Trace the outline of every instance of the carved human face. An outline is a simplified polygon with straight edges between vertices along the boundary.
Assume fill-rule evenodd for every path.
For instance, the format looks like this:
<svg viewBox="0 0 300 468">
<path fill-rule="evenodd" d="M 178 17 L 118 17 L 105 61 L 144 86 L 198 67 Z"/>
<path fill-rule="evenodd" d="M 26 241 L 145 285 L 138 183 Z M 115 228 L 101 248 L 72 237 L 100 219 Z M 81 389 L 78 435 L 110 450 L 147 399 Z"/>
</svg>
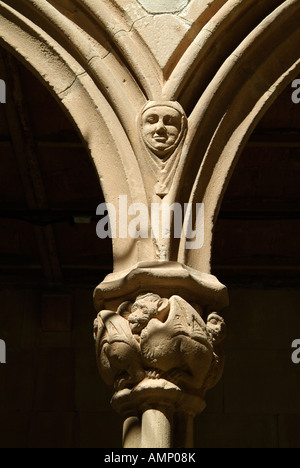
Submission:
<svg viewBox="0 0 300 468">
<path fill-rule="evenodd" d="M 150 149 L 158 156 L 162 158 L 166 156 L 172 151 L 174 151 L 177 142 L 181 132 L 182 122 L 182 116 L 177 110 L 167 106 L 156 106 L 146 110 L 142 116 L 142 134 L 145 142 Z"/>
</svg>

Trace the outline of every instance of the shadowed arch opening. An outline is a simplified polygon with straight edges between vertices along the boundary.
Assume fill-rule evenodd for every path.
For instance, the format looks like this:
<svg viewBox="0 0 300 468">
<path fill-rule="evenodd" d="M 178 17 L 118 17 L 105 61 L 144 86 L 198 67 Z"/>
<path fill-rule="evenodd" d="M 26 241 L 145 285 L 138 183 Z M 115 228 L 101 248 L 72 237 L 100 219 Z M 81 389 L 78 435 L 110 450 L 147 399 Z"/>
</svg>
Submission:
<svg viewBox="0 0 300 468">
<path fill-rule="evenodd" d="M 85 69 L 58 43 L 44 31 L 28 19 L 4 4 L 0 2 L 1 28 L 1 34 L 0 43 L 28 67 L 46 84 L 53 95 L 61 104 L 74 122 L 83 139 L 86 143 L 97 171 L 106 202 L 116 204 L 120 194 L 128 196 L 128 204 L 138 202 L 147 203 L 141 171 L 131 145 L 123 125 L 128 120 L 136 125 L 134 113 L 125 106 L 121 91 L 104 63 L 98 60 L 97 66 L 98 80 L 103 81 L 102 86 L 112 94 L 108 101 L 99 88 L 93 77 L 95 70 Z M 151 239 L 144 239 L 136 244 L 130 238 L 124 239 L 116 238 L 114 242 L 114 267 L 116 271 L 123 270 L 139 261 L 139 258 L 152 258 L 153 244 Z M 111 100 L 120 105 L 119 111 L 129 117 L 123 116 L 123 124 L 120 119 L 115 110 L 119 109 L 117 104 L 112 108 L 110 104 Z M 118 175 L 118 184 L 112 182 L 111 167 L 115 168 Z M 111 82 L 111 87 L 104 81 L 110 78 Z"/>
<path fill-rule="evenodd" d="M 298 336 L 299 324 L 300 250 L 299 246 L 300 222 L 299 198 L 300 164 L 300 105 L 292 101 L 293 88 L 291 79 L 257 123 L 242 151 L 224 195 L 214 232 L 212 254 L 212 272 L 229 287 L 230 306 L 224 311 L 228 332 L 226 344 L 226 365 L 221 388 L 223 414 L 211 425 L 211 430 L 219 431 L 218 447 L 223 446 L 223 433 L 229 433 L 230 446 L 235 447 L 240 444 L 244 447 L 299 447 L 298 421 L 299 407 L 298 387 L 299 369 L 292 361 L 292 343 Z M 205 424 L 199 418 L 198 423 L 199 444 L 206 444 L 200 440 Z M 213 404 L 218 396 L 216 392 L 211 396 Z"/>
<path fill-rule="evenodd" d="M 238 284 L 259 283 L 268 286 L 295 287 L 299 286 L 300 253 L 298 240 L 300 231 L 299 191 L 300 169 L 300 107 L 291 100 L 294 91 L 292 79 L 255 127 L 238 161 L 224 196 L 215 229 L 212 253 L 212 271 L 227 284 L 238 283 Z"/>
<path fill-rule="evenodd" d="M 191 131 L 189 136 L 191 144 L 189 158 L 184 168 L 183 177 L 187 176 L 193 165 L 193 171 L 200 164 L 200 168 L 189 201 L 205 203 L 205 247 L 198 251 L 186 251 L 183 240 L 179 250 L 179 260 L 193 267 L 210 272 L 210 263 L 212 230 L 224 192 L 236 161 L 256 124 L 290 80 L 299 73 L 300 60 L 296 45 L 299 40 L 298 16 L 300 12 L 298 4 L 286 2 L 280 7 L 269 18 L 240 45 L 238 49 L 223 66 L 216 77 L 198 103 L 190 120 Z M 281 29 L 282 37 L 277 36 L 279 22 L 287 26 Z M 182 189 L 179 198 L 188 196 Z M 200 158 L 204 152 L 204 159 Z M 273 41 L 276 33 L 276 42 Z"/>
<path fill-rule="evenodd" d="M 1 223 L 1 269 L 19 272 L 49 284 L 62 284 L 66 281 L 89 281 L 94 277 L 94 284 L 113 267 L 111 239 L 101 240 L 96 236 L 96 208 L 104 199 L 97 173 L 89 153 L 76 128 L 40 81 L 9 53 L 0 48 L 0 73 L 5 79 L 7 86 L 7 103 L 1 107 L 0 131 L 1 161 L 0 215 Z"/>
<path fill-rule="evenodd" d="M 98 376 L 96 364 L 92 331 L 95 312 L 92 298 L 94 287 L 114 268 L 111 240 L 99 240 L 96 235 L 96 207 L 104 198 L 93 161 L 74 124 L 42 83 L 25 67 L 0 47 L 1 56 L 12 73 L 7 81 L 7 103 L 0 106 L 0 294 L 1 300 L 0 329 L 1 415 L 1 447 L 101 447 L 121 445 L 121 422 L 110 408 L 108 391 Z M 111 423 L 110 435 L 103 434 L 94 438 L 95 422 L 103 418 Z M 4 360 L 3 339 L 7 352 Z"/>
</svg>

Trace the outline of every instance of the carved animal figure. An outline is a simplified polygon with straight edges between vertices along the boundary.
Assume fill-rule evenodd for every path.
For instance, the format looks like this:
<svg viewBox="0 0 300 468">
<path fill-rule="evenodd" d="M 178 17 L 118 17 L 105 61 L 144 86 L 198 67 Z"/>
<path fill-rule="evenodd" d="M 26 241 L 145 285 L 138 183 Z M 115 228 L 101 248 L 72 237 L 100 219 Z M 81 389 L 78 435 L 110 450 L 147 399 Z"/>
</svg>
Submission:
<svg viewBox="0 0 300 468">
<path fill-rule="evenodd" d="M 94 336 L 96 340 L 96 348 L 97 360 L 100 374 L 107 385 L 113 386 L 116 391 L 126 388 L 131 388 L 141 381 L 146 376 L 142 365 L 139 346 L 132 334 L 129 323 L 126 319 L 114 312 L 104 310 L 99 313 L 94 325 Z"/>
<path fill-rule="evenodd" d="M 131 329 L 134 334 L 140 334 L 143 329 L 147 326 L 150 320 L 155 318 L 161 322 L 164 322 L 169 312 L 170 307 L 168 299 L 163 299 L 159 296 L 155 294 L 151 293 L 139 296 L 131 307 L 128 319 Z"/>
<path fill-rule="evenodd" d="M 150 293 L 138 297 L 134 303 L 123 303 L 116 312 L 104 310 L 99 313 L 94 326 L 94 332 L 99 370 L 103 380 L 117 391 L 127 388 L 132 388 L 145 378 L 163 378 L 177 385 L 184 390 L 191 393 L 204 394 L 206 390 L 216 384 L 222 372 L 222 355 L 219 346 L 225 335 L 225 325 L 223 319 L 215 313 L 210 314 L 206 324 L 197 310 L 179 296 L 174 296 L 169 299 L 163 299 L 158 295 Z"/>
<path fill-rule="evenodd" d="M 178 296 L 172 296 L 169 302 L 170 306 L 168 318 L 163 322 L 157 318 L 152 318 L 147 325 L 141 332 L 140 340 L 142 359 L 145 368 L 155 370 L 157 377 L 162 377 L 174 383 L 184 389 L 191 392 L 203 389 L 206 379 L 213 370 L 215 381 L 218 377 L 217 369 L 212 369 L 217 363 L 214 351 L 214 341 L 221 332 L 222 327 L 218 325 L 217 321 L 223 320 L 214 313 L 214 319 L 217 324 L 207 326 L 197 311 L 189 304 Z M 209 329 L 213 327 L 213 331 Z"/>
</svg>

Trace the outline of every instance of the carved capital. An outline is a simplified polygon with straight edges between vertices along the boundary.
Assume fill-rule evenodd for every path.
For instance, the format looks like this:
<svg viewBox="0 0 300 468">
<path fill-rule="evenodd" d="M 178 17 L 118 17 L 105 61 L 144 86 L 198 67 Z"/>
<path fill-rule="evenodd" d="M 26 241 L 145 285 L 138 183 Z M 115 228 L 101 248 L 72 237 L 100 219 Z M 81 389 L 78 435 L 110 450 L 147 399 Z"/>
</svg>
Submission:
<svg viewBox="0 0 300 468">
<path fill-rule="evenodd" d="M 194 414 L 203 410 L 206 391 L 217 383 L 222 374 L 223 364 L 222 342 L 225 335 L 225 322 L 217 313 L 211 313 L 205 318 L 206 313 L 201 306 L 189 303 L 181 297 L 174 295 L 167 299 L 153 293 L 147 293 L 138 296 L 135 300 L 122 303 L 116 311 L 101 310 L 95 321 L 94 330 L 98 367 L 103 380 L 114 389 L 113 406 L 122 414 L 144 411 L 147 406 L 171 406 L 179 411 L 187 411 L 188 405 Z"/>
</svg>

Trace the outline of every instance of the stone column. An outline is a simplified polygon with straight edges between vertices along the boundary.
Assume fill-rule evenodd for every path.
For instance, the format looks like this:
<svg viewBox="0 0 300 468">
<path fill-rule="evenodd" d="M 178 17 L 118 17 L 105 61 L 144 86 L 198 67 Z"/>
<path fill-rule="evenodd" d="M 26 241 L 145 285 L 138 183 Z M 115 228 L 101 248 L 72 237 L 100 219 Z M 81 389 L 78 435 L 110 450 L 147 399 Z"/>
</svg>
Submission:
<svg viewBox="0 0 300 468">
<path fill-rule="evenodd" d="M 137 202 L 129 207 L 128 216 L 139 210 L 137 219 L 129 221 L 124 204 L 125 197 L 119 196 L 119 206 L 112 209 L 113 232 L 120 232 L 123 240 L 128 233 L 127 250 L 115 249 L 115 272 L 108 276 L 95 291 L 95 304 L 98 314 L 94 329 L 98 367 L 103 380 L 113 388 L 112 407 L 124 417 L 123 447 L 160 448 L 189 448 L 193 446 L 193 418 L 205 408 L 205 393 L 220 380 L 223 368 L 222 343 L 225 331 L 225 324 L 218 312 L 227 304 L 227 290 L 214 276 L 191 268 L 183 262 L 189 249 L 199 253 L 203 244 L 204 221 L 203 204 L 189 203 L 193 188 L 190 178 L 183 180 L 182 164 L 187 159 L 185 143 L 188 133 L 188 119 L 182 106 L 177 101 L 147 101 L 137 114 L 135 132 L 136 138 L 134 147 L 142 176 L 143 202 Z M 136 251 L 138 261 L 126 270 L 119 268 L 119 258 L 130 260 L 131 251 Z M 116 236 L 114 246 L 121 240 Z M 193 211 L 196 205 L 196 217 Z"/>
<path fill-rule="evenodd" d="M 216 384 L 222 375 L 223 363 L 222 341 L 225 335 L 225 324 L 218 312 L 227 304 L 227 290 L 214 276 L 200 273 L 176 262 L 154 262 L 135 266 L 131 271 L 111 274 L 95 291 L 95 304 L 100 311 L 95 321 L 94 332 L 98 365 L 100 374 L 105 382 L 113 388 L 114 392 L 111 402 L 114 409 L 124 417 L 123 443 L 125 448 L 193 448 L 193 420 L 205 407 L 205 393 Z"/>
</svg>

